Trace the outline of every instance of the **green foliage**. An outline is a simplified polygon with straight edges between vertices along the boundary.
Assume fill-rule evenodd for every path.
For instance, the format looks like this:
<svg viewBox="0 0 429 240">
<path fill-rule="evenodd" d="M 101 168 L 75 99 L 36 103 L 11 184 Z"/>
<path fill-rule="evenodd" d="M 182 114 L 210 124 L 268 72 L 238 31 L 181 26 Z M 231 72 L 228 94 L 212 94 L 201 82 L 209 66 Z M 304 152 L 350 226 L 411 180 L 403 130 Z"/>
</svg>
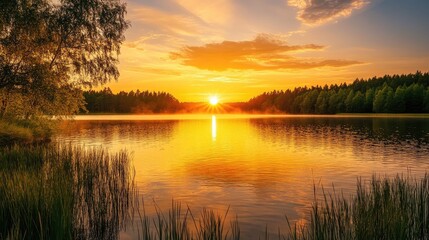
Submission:
<svg viewBox="0 0 429 240">
<path fill-rule="evenodd" d="M 27 119 L 44 115 L 69 115 L 77 112 L 83 105 L 81 87 L 102 84 L 118 78 L 119 74 L 117 67 L 120 46 L 124 39 L 124 32 L 129 25 L 124 18 L 126 13 L 125 4 L 118 0 L 62 0 L 58 1 L 42 0 L 11 0 L 1 1 L 0 12 L 0 119 L 6 116 L 18 119 Z"/>
<path fill-rule="evenodd" d="M 316 104 L 319 93 L 318 90 L 315 89 L 306 93 L 304 98 L 300 105 L 301 107 L 301 112 L 304 113 L 314 113 L 315 111 L 315 104 Z"/>
<path fill-rule="evenodd" d="M 425 175 L 422 179 L 418 180 L 410 177 L 403 177 L 399 175 L 393 178 L 382 178 L 373 176 L 372 180 L 366 183 L 358 178 L 356 194 L 346 198 L 341 194 L 335 193 L 326 193 L 322 186 L 322 193 L 318 193 L 314 185 L 314 201 L 306 223 L 302 225 L 297 223 L 293 227 L 286 216 L 288 229 L 279 230 L 278 239 L 298 240 L 303 239 L 328 239 L 332 240 L 363 239 L 429 239 L 429 233 L 429 175 Z M 152 218 L 146 215 L 145 208 L 139 209 L 139 221 L 137 225 L 138 239 L 152 240 L 189 239 L 240 239 L 240 230 L 237 218 L 232 220 L 228 229 L 226 225 L 227 210 L 224 216 L 205 209 L 198 218 L 194 217 L 189 207 L 183 212 L 180 204 L 173 201 L 172 206 L 167 212 L 163 211 L 156 206 L 156 215 Z M 264 237 L 259 235 L 259 239 L 270 239 L 267 229 Z"/>
<path fill-rule="evenodd" d="M 384 88 L 377 91 L 375 97 L 373 104 L 373 111 L 378 113 L 383 112 L 384 112 L 385 109 L 384 108 L 386 100 L 388 88 L 387 90 L 387 84 Z"/>
<path fill-rule="evenodd" d="M 317 86 L 309 88 L 305 87 L 300 87 L 293 90 L 266 92 L 246 102 L 235 106 L 243 111 L 256 112 L 306 114 L 364 113 L 429 113 L 429 73 L 423 73 L 418 72 L 414 74 L 387 76 L 365 80 L 357 80 L 350 84 L 333 85 L 321 87 Z M 163 92 L 133 91 L 114 94 L 107 88 L 100 91 L 88 91 L 84 92 L 85 101 L 87 102 L 86 109 L 91 113 L 172 113 L 184 110 L 184 106 L 170 94 Z"/>
<path fill-rule="evenodd" d="M 424 104 L 424 108 L 425 112 L 429 112 L 429 88 L 426 90 Z"/>
<path fill-rule="evenodd" d="M 87 149 L 80 147 L 54 145 L 29 147 L 17 146 L 0 149 L 0 220 L 0 239 L 118 239 L 119 230 L 124 228 L 128 215 L 133 189 L 133 176 L 130 168 L 128 155 L 125 151 L 112 156 L 102 149 Z"/>
<path fill-rule="evenodd" d="M 0 197 L 0 239 L 118 239 L 120 230 L 125 229 L 132 211 L 136 206 L 138 217 L 134 224 L 139 239 L 240 239 L 240 230 L 237 218 L 227 221 L 228 209 L 223 215 L 204 208 L 199 215 L 194 215 L 188 206 L 184 212 L 179 203 L 172 202 L 172 208 L 164 212 L 156 205 L 156 215 L 152 218 L 146 215 L 144 204 L 140 207 L 142 201 L 136 200 L 133 176 L 128 154 L 123 151 L 113 156 L 101 149 L 87 149 L 71 146 L 50 145 L 46 146 L 23 147 L 17 146 L 0 149 Z M 408 177 L 382 178 L 374 176 L 369 183 L 358 179 L 356 194 L 348 197 L 335 193 L 327 193 L 322 189 L 322 194 L 317 193 L 315 186 L 315 199 L 306 224 L 291 226 L 288 221 L 289 230 L 278 235 L 280 239 L 429 239 L 429 174 L 419 180 Z M 262 238 L 269 239 L 268 231 Z"/>
<path fill-rule="evenodd" d="M 429 95 L 429 73 L 416 72 L 415 74 L 386 76 L 378 78 L 373 78 L 365 80 L 356 80 L 350 84 L 346 84 L 326 86 L 322 87 L 318 86 L 307 88 L 307 87 L 284 91 L 276 91 L 265 93 L 251 99 L 243 105 L 243 110 L 252 112 L 256 111 L 265 112 L 270 111 L 277 112 L 309 114 L 360 113 L 429 113 Z"/>
<path fill-rule="evenodd" d="M 353 90 L 351 90 L 348 94 L 346 100 L 345 98 L 346 111 L 349 112 L 353 112 L 353 102 L 354 94 L 355 94 Z"/>
<path fill-rule="evenodd" d="M 34 119 L 26 120 L 23 119 L 19 120 L 14 120 L 0 119 L 0 146 L 8 145 L 12 145 L 18 143 L 27 143 L 47 141 L 50 137 L 53 131 L 54 126 L 56 122 L 54 121 L 48 121 L 44 118 L 38 119 Z"/>
<path fill-rule="evenodd" d="M 33 139 L 33 135 L 32 131 L 28 128 L 27 128 L 13 124 L 0 120 L 0 146 L 16 142 L 31 142 Z"/>
<path fill-rule="evenodd" d="M 351 112 L 353 112 L 360 113 L 365 112 L 365 98 L 363 94 L 359 91 L 355 94 L 355 95 L 352 100 L 352 107 Z"/>
<path fill-rule="evenodd" d="M 86 103 L 86 109 L 91 113 L 154 113 L 175 112 L 179 111 L 181 107 L 179 102 L 175 97 L 168 93 L 162 92 L 152 92 L 146 91 L 140 92 L 138 89 L 136 92 L 132 91 L 127 93 L 127 92 L 122 91 L 117 94 L 113 94 L 109 88 L 106 88 L 100 91 L 93 91 L 93 90 L 84 92 L 84 95 Z"/>
<path fill-rule="evenodd" d="M 365 110 L 362 112 L 373 112 L 373 102 L 375 97 L 375 93 L 374 89 L 370 88 L 365 93 Z"/>
<path fill-rule="evenodd" d="M 194 215 L 189 207 L 183 212 L 180 202 L 172 201 L 172 207 L 167 211 L 163 211 L 156 205 L 156 215 L 152 218 L 146 215 L 145 207 L 143 205 L 143 211 L 138 210 L 139 222 L 137 223 L 138 239 L 149 240 L 172 240 L 191 239 L 204 240 L 208 239 L 213 240 L 225 240 L 227 239 L 236 240 L 240 239 L 240 231 L 237 219 L 231 219 L 229 226 L 225 224 L 228 222 L 226 221 L 229 209 L 222 215 L 211 210 L 204 208 L 199 216 L 194 216 Z"/>
<path fill-rule="evenodd" d="M 316 103 L 316 110 L 315 112 L 320 114 L 328 112 L 329 96 L 327 92 L 323 90 L 323 92 L 322 90 L 318 96 Z"/>
<path fill-rule="evenodd" d="M 284 239 L 394 239 L 429 239 L 429 228 L 427 227 L 429 222 L 429 176 L 425 174 L 425 177 L 420 180 L 398 176 L 394 178 L 379 178 L 374 176 L 371 182 L 368 184 L 363 183 L 360 178 L 358 181 L 356 194 L 350 198 L 346 198 L 338 194 L 327 194 L 323 191 L 323 199 L 319 200 L 316 198 L 311 211 L 309 222 L 303 226 L 296 226 L 293 228 L 289 225 L 290 232 Z"/>
</svg>

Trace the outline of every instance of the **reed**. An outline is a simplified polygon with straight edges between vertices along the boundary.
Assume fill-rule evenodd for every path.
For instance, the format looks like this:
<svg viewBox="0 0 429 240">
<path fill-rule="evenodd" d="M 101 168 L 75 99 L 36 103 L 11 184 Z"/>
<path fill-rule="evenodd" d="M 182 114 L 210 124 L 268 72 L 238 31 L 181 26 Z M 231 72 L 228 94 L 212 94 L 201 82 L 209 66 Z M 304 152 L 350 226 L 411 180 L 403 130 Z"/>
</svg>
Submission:
<svg viewBox="0 0 429 240">
<path fill-rule="evenodd" d="M 194 215 L 188 205 L 185 211 L 182 210 L 181 203 L 179 202 L 172 201 L 171 208 L 166 211 L 161 210 L 158 205 L 154 202 L 156 213 L 152 219 L 147 214 L 143 203 L 143 208 L 137 207 L 138 219 L 136 226 L 138 233 L 138 239 L 147 240 L 187 240 L 191 239 L 200 240 L 228 240 L 226 239 L 236 240 L 240 239 L 240 231 L 237 217 L 229 222 L 229 226 L 226 226 L 229 208 L 223 215 L 212 210 L 204 208 L 199 215 Z"/>
<path fill-rule="evenodd" d="M 340 194 L 331 194 L 323 192 L 323 199 L 315 199 L 312 207 L 308 224 L 301 227 L 289 225 L 289 233 L 283 237 L 286 239 L 429 239 L 429 176 L 426 174 L 423 178 L 417 179 L 407 176 L 398 175 L 394 178 L 380 177 L 374 176 L 369 183 L 365 183 L 359 178 L 357 182 L 357 190 L 355 195 L 347 198 Z"/>
<path fill-rule="evenodd" d="M 314 201 L 305 225 L 291 224 L 286 215 L 286 225 L 280 228 L 277 235 L 269 234 L 266 227 L 264 236 L 259 236 L 259 239 L 288 239 L 292 240 L 319 239 L 429 239 L 429 176 L 427 175 L 420 179 L 399 175 L 393 178 L 374 176 L 370 181 L 365 182 L 358 178 L 356 194 L 346 197 L 336 191 L 328 192 L 322 187 L 319 194 L 320 189 L 314 186 Z M 139 239 L 150 240 L 196 239 L 240 239 L 240 229 L 237 217 L 228 223 L 227 219 L 228 209 L 224 215 L 205 209 L 196 218 L 188 206 L 184 212 L 180 203 L 172 202 L 171 208 L 164 213 L 155 203 L 156 213 L 152 218 L 146 215 L 145 206 L 138 213 L 139 220 L 137 226 Z"/>
<path fill-rule="evenodd" d="M 122 152 L 112 155 L 102 148 L 89 148 L 67 145 L 46 145 L 44 146 L 13 146 L 0 149 L 0 239 L 117 239 L 120 230 L 125 228 L 125 224 L 129 217 L 129 208 L 134 187 L 133 174 L 128 153 Z"/>
<path fill-rule="evenodd" d="M 51 144 L 42 146 L 13 146 L 0 149 L 0 239 L 118 239 L 120 231 L 125 231 L 130 221 L 140 240 L 185 240 L 192 239 L 203 240 L 207 239 L 214 240 L 241 239 L 238 217 L 228 219 L 229 209 L 223 214 L 205 208 L 199 214 L 194 214 L 189 207 L 183 208 L 179 202 L 172 201 L 171 209 L 161 209 L 155 202 L 155 216 L 149 216 L 146 212 L 143 200 L 139 200 L 134 184 L 134 174 L 128 153 L 123 151 L 116 154 L 109 154 L 106 150 L 99 148 L 87 148 L 68 145 Z M 366 182 L 359 178 L 355 194 L 346 197 L 334 191 L 327 193 L 322 186 L 320 195 L 318 188 L 314 187 L 314 201 L 305 225 L 292 224 L 286 216 L 286 223 L 273 239 L 429 239 L 429 174 L 419 179 L 410 176 L 398 175 L 392 178 L 375 176 Z M 259 239 L 268 239 L 272 237 L 266 227 L 265 234 Z"/>
</svg>

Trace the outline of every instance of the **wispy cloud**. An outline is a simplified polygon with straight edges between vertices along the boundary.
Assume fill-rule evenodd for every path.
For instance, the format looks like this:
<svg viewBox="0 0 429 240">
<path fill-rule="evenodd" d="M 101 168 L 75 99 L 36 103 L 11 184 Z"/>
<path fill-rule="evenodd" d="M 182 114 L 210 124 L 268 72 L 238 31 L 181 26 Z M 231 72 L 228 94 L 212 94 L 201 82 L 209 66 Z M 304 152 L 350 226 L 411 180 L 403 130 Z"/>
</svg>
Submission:
<svg viewBox="0 0 429 240">
<path fill-rule="evenodd" d="M 268 70 L 291 69 L 306 69 L 322 67 L 340 67 L 352 65 L 361 63 L 357 61 L 328 59 L 330 60 L 314 60 L 306 58 L 299 58 L 290 56 L 292 52 L 323 50 L 326 47 L 314 44 L 300 45 L 289 45 L 285 42 L 268 34 L 262 34 L 257 36 L 254 40 L 248 41 L 226 41 L 218 43 L 207 44 L 203 46 L 188 46 L 177 52 L 172 52 L 170 55 L 172 59 L 179 60 L 182 64 L 195 67 L 201 69 L 216 71 L 224 71 L 229 69 L 244 70 Z"/>
<path fill-rule="evenodd" d="M 369 3 L 369 0 L 288 0 L 288 5 L 295 7 L 299 9 L 297 18 L 302 22 L 309 25 L 316 25 L 321 24 L 337 19 L 341 17 L 345 17 L 351 15 L 352 11 L 359 9 L 363 7 Z"/>
<path fill-rule="evenodd" d="M 227 23 L 230 18 L 232 14 L 232 1 L 228 0 L 212 0 L 208 1 L 194 0 L 175 0 L 177 3 L 188 11 L 202 20 L 206 23 L 213 24 L 223 24 Z"/>
<path fill-rule="evenodd" d="M 123 46 L 129 48 L 137 50 L 144 51 L 152 53 L 157 52 L 165 53 L 173 50 L 185 44 L 185 39 L 171 35 L 165 34 L 148 34 L 146 35 L 141 35 L 138 39 L 131 41 L 128 40 L 124 42 Z"/>
<path fill-rule="evenodd" d="M 133 21 L 142 23 L 149 26 L 154 29 L 159 33 L 179 35 L 186 36 L 194 36 L 200 34 L 206 27 L 203 22 L 197 18 L 187 15 L 182 14 L 163 11 L 158 9 L 145 6 L 138 6 L 130 9 L 129 16 Z"/>
</svg>

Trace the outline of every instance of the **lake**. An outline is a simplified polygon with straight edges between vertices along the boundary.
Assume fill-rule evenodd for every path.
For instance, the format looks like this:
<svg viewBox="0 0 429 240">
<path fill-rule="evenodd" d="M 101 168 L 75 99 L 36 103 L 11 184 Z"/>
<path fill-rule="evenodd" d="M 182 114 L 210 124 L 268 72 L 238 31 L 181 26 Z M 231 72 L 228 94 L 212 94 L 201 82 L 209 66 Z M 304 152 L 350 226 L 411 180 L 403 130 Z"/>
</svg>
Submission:
<svg viewBox="0 0 429 240">
<path fill-rule="evenodd" d="M 63 141 L 92 146 L 102 146 L 113 152 L 125 149 L 132 153 L 139 193 L 145 199 L 146 211 L 150 214 L 154 213 L 153 201 L 163 209 L 169 209 L 172 199 L 181 201 L 184 208 L 188 205 L 196 214 L 204 207 L 223 213 L 230 207 L 229 218 L 237 216 L 244 239 L 256 239 L 264 234 L 266 225 L 270 233 L 276 234 L 279 227 L 285 232 L 287 226 L 285 213 L 291 221 L 305 221 L 314 198 L 313 185 L 331 192 L 333 183 L 336 191 L 348 196 L 354 192 L 358 177 L 367 182 L 374 174 L 393 176 L 397 174 L 411 174 L 416 177 L 423 176 L 429 168 L 429 117 L 425 115 L 345 115 L 323 116 L 261 115 L 87 115 L 76 117 L 74 121 L 68 121 L 56 137 L 56 141 Z M 132 238 L 136 233 L 128 232 L 121 235 L 123 239 Z"/>
</svg>

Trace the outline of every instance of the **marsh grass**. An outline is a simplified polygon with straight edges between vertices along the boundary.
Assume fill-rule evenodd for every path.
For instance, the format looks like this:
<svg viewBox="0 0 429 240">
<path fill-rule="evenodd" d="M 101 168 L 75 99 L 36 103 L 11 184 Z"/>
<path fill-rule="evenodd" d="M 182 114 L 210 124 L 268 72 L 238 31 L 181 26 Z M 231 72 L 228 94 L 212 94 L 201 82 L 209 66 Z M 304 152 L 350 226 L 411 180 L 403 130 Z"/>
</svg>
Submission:
<svg viewBox="0 0 429 240">
<path fill-rule="evenodd" d="M 420 179 L 416 179 L 409 176 L 405 176 L 398 175 L 392 178 L 373 176 L 369 183 L 365 183 L 359 178 L 357 182 L 357 190 L 355 195 L 347 198 L 341 194 L 333 193 L 326 193 L 322 187 L 323 195 L 323 199 L 315 199 L 311 210 L 308 224 L 301 227 L 296 226 L 292 227 L 288 222 L 289 233 L 283 237 L 286 239 L 429 239 L 429 176 L 427 175 Z"/>
<path fill-rule="evenodd" d="M 55 128 L 57 122 L 42 118 L 40 119 L 25 120 L 21 119 L 0 119 L 0 146 L 10 146 L 18 143 L 21 144 L 48 142 Z"/>
<path fill-rule="evenodd" d="M 356 193 L 350 196 L 344 197 L 342 193 L 337 193 L 333 187 L 332 192 L 327 192 L 323 187 L 319 188 L 314 185 L 314 201 L 308 217 L 305 224 L 291 223 L 286 215 L 285 225 L 280 227 L 277 234 L 269 233 L 266 226 L 264 236 L 259 236 L 259 239 L 291 239 L 295 240 L 308 239 L 399 239 L 429 239 L 429 176 L 427 175 L 420 179 L 399 175 L 393 178 L 373 176 L 370 181 L 364 182 L 358 178 Z M 171 208 L 163 212 L 155 203 L 156 213 L 153 218 L 147 217 L 144 206 L 138 213 L 139 220 L 137 224 L 138 234 L 138 239 L 150 240 L 193 239 L 240 239 L 240 228 L 237 218 L 228 222 L 227 217 L 229 207 L 225 214 L 216 213 L 211 210 L 204 209 L 199 216 L 195 217 L 189 207 L 182 211 L 181 203 L 173 202 Z"/>
<path fill-rule="evenodd" d="M 188 240 L 192 239 L 201 240 L 223 240 L 232 239 L 230 240 L 240 239 L 240 230 L 237 218 L 230 220 L 229 225 L 226 226 L 229 207 L 223 215 L 210 209 L 203 208 L 199 215 L 194 215 L 188 205 L 185 211 L 183 210 L 180 202 L 172 201 L 171 208 L 166 211 L 161 210 L 159 206 L 154 202 L 156 215 L 151 219 L 146 213 L 143 199 L 141 201 L 143 204 L 142 208 L 137 207 L 138 218 L 139 220 L 135 226 L 138 233 L 138 239 L 149 240 Z"/>
<path fill-rule="evenodd" d="M 133 191 L 133 173 L 131 168 L 129 155 L 125 152 L 110 155 L 106 150 L 98 148 L 87 149 L 68 145 L 50 145 L 46 146 L 15 146 L 0 149 L 0 239 L 117 239 L 120 230 L 125 228 L 125 223 L 129 218 L 130 197 Z"/>
<path fill-rule="evenodd" d="M 2 120 L 0 120 L 0 146 L 5 145 L 12 142 L 28 142 L 32 140 L 33 139 L 33 135 L 32 131 L 28 128 L 9 123 Z"/>
<path fill-rule="evenodd" d="M 134 186 L 134 171 L 130 164 L 129 154 L 123 151 L 113 155 L 100 148 L 86 148 L 67 145 L 50 145 L 41 146 L 14 146 L 0 149 L 0 239 L 118 239 L 120 231 L 125 231 L 128 223 L 137 234 L 138 239 L 153 240 L 186 240 L 190 239 L 203 240 L 214 240 L 241 239 L 238 217 L 228 218 L 229 208 L 224 214 L 208 209 L 203 209 L 195 215 L 188 205 L 184 209 L 179 202 L 172 201 L 171 209 L 162 209 L 155 203 L 155 216 L 149 216 L 146 212 L 143 200 L 138 198 L 138 193 Z M 285 224 L 279 228 L 277 236 L 268 233 L 268 226 L 260 239 L 425 239 L 429 239 L 429 174 L 420 179 L 399 175 L 393 178 L 375 176 L 368 182 L 358 178 L 356 193 L 346 197 L 334 190 L 328 193 L 323 187 L 319 188 L 314 185 L 314 201 L 305 224 L 291 223 L 286 216 Z"/>
</svg>

